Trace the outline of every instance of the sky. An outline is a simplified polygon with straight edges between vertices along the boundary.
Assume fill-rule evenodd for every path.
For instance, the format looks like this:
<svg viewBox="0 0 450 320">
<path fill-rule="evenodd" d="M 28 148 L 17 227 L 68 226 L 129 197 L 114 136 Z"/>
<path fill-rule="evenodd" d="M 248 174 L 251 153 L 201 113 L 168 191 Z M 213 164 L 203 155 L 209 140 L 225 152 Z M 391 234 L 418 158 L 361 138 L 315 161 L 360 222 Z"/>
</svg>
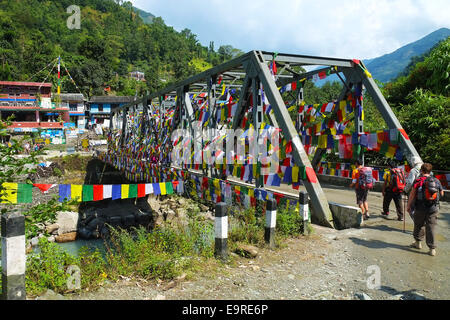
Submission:
<svg viewBox="0 0 450 320">
<path fill-rule="evenodd" d="M 373 58 L 392 52 L 408 43 L 413 42 L 442 27 L 450 28 L 450 0 L 271 0 L 229 0 L 225 1 L 211 0 L 132 0 L 133 5 L 158 17 L 162 17 L 165 23 L 178 31 L 188 28 L 196 35 L 199 42 L 206 47 L 212 40 L 216 51 L 222 45 L 230 45 L 243 51 L 258 50 L 327 57 L 367 59 Z"/>
</svg>

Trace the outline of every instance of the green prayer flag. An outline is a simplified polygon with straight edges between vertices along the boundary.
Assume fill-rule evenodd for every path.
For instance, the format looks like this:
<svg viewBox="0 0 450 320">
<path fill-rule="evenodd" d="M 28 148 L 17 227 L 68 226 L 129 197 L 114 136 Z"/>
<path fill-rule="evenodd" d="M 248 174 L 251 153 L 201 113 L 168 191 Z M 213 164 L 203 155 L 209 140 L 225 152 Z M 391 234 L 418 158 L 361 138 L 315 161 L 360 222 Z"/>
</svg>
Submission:
<svg viewBox="0 0 450 320">
<path fill-rule="evenodd" d="M 381 145 L 380 149 L 379 153 L 380 151 L 380 154 L 384 154 L 383 155 L 387 153 L 389 146 L 389 144 L 388 143 L 384 141 Z"/>
<path fill-rule="evenodd" d="M 89 201 L 93 201 L 93 185 L 83 185 L 82 188 L 82 201 L 84 202 Z"/>
<path fill-rule="evenodd" d="M 127 197 L 132 198 L 136 198 L 138 193 L 138 185 L 136 184 L 130 184 L 129 187 L 129 196 Z"/>
<path fill-rule="evenodd" d="M 172 182 L 166 182 L 166 190 L 167 194 L 172 194 L 174 193 L 173 189 L 173 185 Z"/>
<path fill-rule="evenodd" d="M 302 180 L 306 180 L 307 176 L 306 175 L 306 167 L 304 166 L 299 166 L 299 178 Z"/>
<path fill-rule="evenodd" d="M 32 184 L 18 184 L 18 190 L 17 199 L 17 203 L 32 203 Z"/>
<path fill-rule="evenodd" d="M 354 144 L 353 147 L 353 155 L 355 159 L 359 158 L 359 157 L 361 153 L 361 145 L 359 144 Z"/>
</svg>

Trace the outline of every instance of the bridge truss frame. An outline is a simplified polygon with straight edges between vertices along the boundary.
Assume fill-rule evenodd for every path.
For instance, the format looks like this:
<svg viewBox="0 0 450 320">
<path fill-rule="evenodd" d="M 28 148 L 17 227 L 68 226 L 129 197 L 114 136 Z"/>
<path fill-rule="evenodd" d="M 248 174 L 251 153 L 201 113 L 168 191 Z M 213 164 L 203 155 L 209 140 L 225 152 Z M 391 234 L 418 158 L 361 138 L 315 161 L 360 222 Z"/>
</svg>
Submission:
<svg viewBox="0 0 450 320">
<path fill-rule="evenodd" d="M 220 77 L 227 87 L 240 89 L 240 94 L 236 112 L 233 119 L 233 129 L 238 128 L 245 110 L 249 103 L 249 97 L 252 97 L 253 115 L 253 126 L 257 129 L 263 120 L 263 102 L 261 98 L 261 85 L 274 113 L 270 117 L 273 126 L 281 128 L 281 133 L 287 141 L 292 141 L 292 155 L 296 166 L 305 166 L 307 171 L 315 171 L 302 144 L 298 131 L 294 125 L 278 88 L 298 80 L 326 71 L 337 74 L 344 84 L 342 92 L 338 101 L 344 98 L 355 85 L 367 90 L 390 129 L 404 130 L 373 79 L 364 72 L 365 66 L 361 61 L 349 59 L 342 59 L 278 53 L 262 51 L 251 51 L 234 59 L 171 85 L 163 89 L 140 98 L 128 104 L 113 110 L 110 125 L 112 130 L 120 124 L 122 118 L 122 140 L 126 133 L 126 116 L 128 112 L 137 110 L 140 105 L 143 109 L 144 116 L 148 116 L 148 111 L 157 104 L 162 114 L 173 108 L 175 109 L 174 126 L 191 127 L 191 122 L 195 120 L 190 94 L 208 93 L 208 106 L 210 114 L 214 113 L 219 92 L 217 82 Z M 310 182 L 307 178 L 303 183 L 310 197 L 313 222 L 333 228 L 333 218 L 324 192 L 319 182 Z M 413 165 L 421 161 L 420 156 L 405 133 L 400 136 L 399 145 L 409 163 Z M 295 72 L 292 68 L 296 66 L 325 66 L 314 70 L 302 73 Z M 275 77 L 267 65 L 274 61 L 281 68 Z M 168 106 L 163 102 L 162 96 L 177 97 L 174 105 Z M 355 117 L 356 132 L 363 132 L 363 122 L 361 118 Z M 313 160 L 314 165 L 318 164 L 324 151 L 318 148 Z M 212 116 L 209 125 L 210 129 L 220 129 Z M 298 90 L 297 98 L 302 100 L 302 91 Z M 344 80 L 339 74 L 344 74 Z"/>
</svg>

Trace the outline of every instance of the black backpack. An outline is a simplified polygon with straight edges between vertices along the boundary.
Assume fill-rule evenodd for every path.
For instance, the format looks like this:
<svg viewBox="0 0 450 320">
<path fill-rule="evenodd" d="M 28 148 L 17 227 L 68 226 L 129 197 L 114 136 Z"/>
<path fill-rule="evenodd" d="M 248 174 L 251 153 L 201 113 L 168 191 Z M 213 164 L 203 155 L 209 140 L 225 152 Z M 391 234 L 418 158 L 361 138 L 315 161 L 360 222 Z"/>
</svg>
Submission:
<svg viewBox="0 0 450 320">
<path fill-rule="evenodd" d="M 417 200 L 422 203 L 427 207 L 430 207 L 439 203 L 439 193 L 440 187 L 439 189 L 440 184 L 439 180 L 433 176 L 426 177 L 422 177 L 418 179 L 422 181 L 417 191 Z"/>
</svg>

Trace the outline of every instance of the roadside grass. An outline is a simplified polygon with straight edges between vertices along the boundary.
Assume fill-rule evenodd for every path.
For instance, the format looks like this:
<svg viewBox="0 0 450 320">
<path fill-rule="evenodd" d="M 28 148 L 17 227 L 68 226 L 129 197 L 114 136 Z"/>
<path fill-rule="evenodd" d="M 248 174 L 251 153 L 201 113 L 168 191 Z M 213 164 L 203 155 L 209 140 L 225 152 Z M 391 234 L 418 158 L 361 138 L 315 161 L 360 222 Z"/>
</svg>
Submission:
<svg viewBox="0 0 450 320">
<path fill-rule="evenodd" d="M 205 265 L 215 265 L 211 262 L 214 252 L 214 225 L 210 222 L 191 218 L 187 226 L 173 225 L 158 227 L 150 232 L 144 228 L 134 228 L 129 231 L 121 229 L 111 229 L 111 236 L 105 243 L 106 254 L 105 259 L 98 249 L 94 251 L 86 247 L 82 248 L 76 257 L 68 253 L 56 244 L 48 242 L 45 237 L 39 240 L 39 252 L 32 253 L 27 258 L 26 281 L 27 294 L 31 296 L 37 296 L 50 289 L 58 293 L 64 294 L 86 290 L 94 290 L 98 288 L 107 280 L 115 281 L 123 277 L 138 278 L 148 280 L 156 279 L 171 280 L 185 273 L 191 275 L 198 271 L 202 270 Z M 81 288 L 77 290 L 69 290 L 67 283 L 71 280 L 71 276 L 68 272 L 69 267 L 74 265 L 79 268 L 81 277 Z"/>
<path fill-rule="evenodd" d="M 129 230 L 111 228 L 110 237 L 105 242 L 105 253 L 83 247 L 77 256 L 70 255 L 57 244 L 48 242 L 45 237 L 39 240 L 39 251 L 29 255 L 27 260 L 26 283 L 27 295 L 36 296 L 50 289 L 58 293 L 65 294 L 87 290 L 92 291 L 102 286 L 105 280 L 116 281 L 123 277 L 147 280 L 172 280 L 184 274 L 188 279 L 199 274 L 215 277 L 225 264 L 234 265 L 234 257 L 225 262 L 214 259 L 214 223 L 199 217 L 199 208 L 187 211 L 188 220 L 187 224 L 163 224 L 150 231 L 143 228 L 133 228 Z M 262 248 L 266 247 L 264 240 L 265 210 L 265 202 L 257 201 L 256 207 L 244 208 L 238 204 L 229 207 L 229 251 L 234 253 L 240 243 L 249 244 Z M 303 231 L 303 220 L 293 207 L 280 203 L 277 210 L 276 239 L 277 248 L 284 248 L 286 238 L 299 237 Z M 69 290 L 67 284 L 71 276 L 68 271 L 71 264 L 79 267 L 81 278 L 81 288 L 77 290 Z"/>
</svg>

